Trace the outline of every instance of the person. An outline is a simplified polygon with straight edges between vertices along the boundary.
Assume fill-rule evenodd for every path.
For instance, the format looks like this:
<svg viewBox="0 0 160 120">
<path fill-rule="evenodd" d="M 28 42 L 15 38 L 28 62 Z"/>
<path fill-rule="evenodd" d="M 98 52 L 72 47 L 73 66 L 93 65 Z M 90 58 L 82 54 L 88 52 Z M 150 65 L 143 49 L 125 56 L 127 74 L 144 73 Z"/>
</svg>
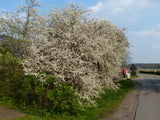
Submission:
<svg viewBox="0 0 160 120">
<path fill-rule="evenodd" d="M 124 66 L 122 73 L 123 71 L 123 76 L 125 79 L 126 73 L 126 68 Z"/>
<path fill-rule="evenodd" d="M 138 69 L 137 68 L 133 63 L 130 68 L 131 72 L 132 77 L 133 76 L 136 76 L 136 71 L 134 71 Z"/>
</svg>

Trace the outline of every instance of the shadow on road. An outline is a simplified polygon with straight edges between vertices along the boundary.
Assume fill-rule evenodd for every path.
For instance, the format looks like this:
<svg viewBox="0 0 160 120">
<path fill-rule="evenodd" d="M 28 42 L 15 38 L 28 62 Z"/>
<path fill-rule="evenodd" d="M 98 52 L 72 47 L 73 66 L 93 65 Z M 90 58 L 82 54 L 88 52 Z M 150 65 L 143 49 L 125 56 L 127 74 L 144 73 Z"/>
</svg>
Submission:
<svg viewBox="0 0 160 120">
<path fill-rule="evenodd" d="M 137 79 L 136 81 L 138 81 L 142 84 L 141 87 L 139 101 L 136 112 L 135 117 L 135 119 L 133 120 L 159 120 L 160 114 L 159 115 L 160 107 L 160 77 L 158 76 L 150 75 L 140 74 L 141 79 Z"/>
</svg>

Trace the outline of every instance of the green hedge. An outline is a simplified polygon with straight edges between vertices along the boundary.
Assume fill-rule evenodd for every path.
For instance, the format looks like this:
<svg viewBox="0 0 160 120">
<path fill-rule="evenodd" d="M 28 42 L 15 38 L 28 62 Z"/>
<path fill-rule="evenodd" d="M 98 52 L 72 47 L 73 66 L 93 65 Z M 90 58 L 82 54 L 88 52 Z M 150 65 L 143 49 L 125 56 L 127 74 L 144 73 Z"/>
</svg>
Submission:
<svg viewBox="0 0 160 120">
<path fill-rule="evenodd" d="M 48 116 L 51 116 L 59 114 L 64 115 L 77 114 L 80 110 L 79 97 L 76 93 L 76 90 L 72 89 L 71 86 L 66 83 L 62 82 L 58 84 L 55 84 L 55 81 L 56 77 L 52 76 L 48 76 L 46 82 L 42 84 L 39 80 L 38 77 L 36 77 L 32 75 L 25 75 L 23 71 L 22 66 L 15 61 L 17 60 L 11 60 L 6 63 L 1 64 L 0 75 L 0 97 L 4 99 L 9 98 L 13 99 L 14 103 L 17 107 L 25 112 L 33 114 Z"/>
<path fill-rule="evenodd" d="M 72 89 L 71 86 L 63 82 L 59 84 L 55 84 L 56 77 L 52 76 L 48 76 L 47 80 L 46 78 L 46 83 L 41 83 L 38 78 L 32 75 L 26 75 L 23 71 L 22 65 L 16 62 L 16 59 L 5 59 L 1 59 L 0 80 L 1 84 L 0 85 L 0 98 L 1 100 L 5 100 L 9 99 L 17 108 L 27 113 L 33 114 L 35 115 L 39 115 L 56 118 L 61 118 L 58 116 L 63 116 L 77 115 L 85 119 L 95 119 L 97 115 L 98 114 L 103 116 L 106 112 L 108 110 L 113 109 L 114 111 L 114 107 L 118 104 L 114 104 L 121 99 L 122 99 L 127 91 L 131 90 L 131 89 L 134 85 L 133 81 L 129 80 L 120 81 L 117 83 L 120 87 L 121 88 L 117 90 L 111 89 L 106 89 L 104 93 L 99 96 L 101 96 L 100 98 L 96 100 L 96 102 L 98 106 L 85 109 L 85 107 L 82 111 L 82 108 L 79 103 L 79 97 L 76 93 L 76 90 Z M 78 115 L 81 114 L 80 116 Z"/>
<path fill-rule="evenodd" d="M 138 72 L 146 74 L 151 74 L 160 75 L 160 71 L 155 71 L 157 72 L 153 71 L 145 71 L 143 70 L 142 72 L 142 70 Z"/>
<path fill-rule="evenodd" d="M 124 97 L 126 93 L 130 91 L 133 87 L 134 86 L 134 82 L 130 80 L 129 79 L 120 81 L 116 83 L 116 84 L 121 88 L 117 90 L 111 89 L 105 89 L 104 93 L 100 94 L 100 98 L 96 99 L 97 107 L 87 107 L 82 110 L 82 108 L 79 103 L 79 96 L 75 94 L 75 90 L 71 88 L 71 86 L 63 82 L 60 84 L 54 84 L 56 77 L 52 76 L 48 76 L 47 81 L 46 79 L 47 82 L 43 84 L 39 81 L 37 77 L 30 75 L 24 75 L 21 64 L 17 64 L 15 61 L 11 61 L 6 64 L 2 67 L 4 68 L 0 70 L 0 78 L 1 76 L 0 82 L 4 84 L 0 84 L 0 93 L 1 99 L 10 98 L 9 100 L 12 100 L 12 103 L 19 109 L 27 113 L 35 115 L 48 116 L 45 118 L 51 117 L 57 119 L 61 118 L 65 118 L 69 120 L 75 119 L 75 120 L 80 118 L 85 120 L 85 119 L 89 120 L 98 119 L 97 116 L 102 116 L 100 117 L 108 116 L 111 111 L 113 112 L 115 109 L 120 103 L 120 102 Z"/>
</svg>

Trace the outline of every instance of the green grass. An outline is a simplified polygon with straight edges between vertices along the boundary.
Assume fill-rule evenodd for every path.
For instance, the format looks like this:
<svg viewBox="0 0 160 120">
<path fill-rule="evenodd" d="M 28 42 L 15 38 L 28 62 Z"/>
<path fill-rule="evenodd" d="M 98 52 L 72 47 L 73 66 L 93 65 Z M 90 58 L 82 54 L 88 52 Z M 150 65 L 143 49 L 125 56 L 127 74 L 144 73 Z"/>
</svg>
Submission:
<svg viewBox="0 0 160 120">
<path fill-rule="evenodd" d="M 132 78 L 139 78 L 139 76 L 137 75 L 133 76 L 130 77 Z"/>
<path fill-rule="evenodd" d="M 103 94 L 101 94 L 101 98 L 100 99 L 96 99 L 96 100 L 98 104 L 98 106 L 96 107 L 88 108 L 88 110 L 83 113 L 81 113 L 78 117 L 74 117 L 74 116 L 66 118 L 65 120 L 98 120 L 100 118 L 106 118 L 120 105 L 122 101 L 125 97 L 127 93 L 131 91 L 135 84 L 134 82 L 128 79 L 126 80 L 120 81 L 116 84 L 120 84 L 121 86 L 119 90 L 107 89 L 105 89 L 105 93 Z"/>
<path fill-rule="evenodd" d="M 55 119 L 58 120 L 96 120 L 104 118 L 106 118 L 120 105 L 122 101 L 125 97 L 127 93 L 131 91 L 135 84 L 132 80 L 126 79 L 128 80 L 123 80 L 116 83 L 120 85 L 120 89 L 116 90 L 112 89 L 105 89 L 105 92 L 99 96 L 102 96 L 98 99 L 95 99 L 98 105 L 96 106 L 98 107 L 87 107 L 87 109 L 86 110 L 79 113 L 79 115 L 75 116 L 70 116 L 61 118 L 59 117 Z M 26 116 L 15 119 L 13 120 L 54 120 L 53 118 L 49 118 L 37 116 L 26 115 Z M 4 106 L 4 105 L 6 106 L 6 102 L 2 101 L 0 101 L 0 104 Z M 6 107 L 11 107 L 14 108 L 11 103 Z"/>
<path fill-rule="evenodd" d="M 13 102 L 11 98 L 0 98 L 0 105 L 4 107 L 6 107 L 12 109 L 17 110 L 17 107 L 13 105 Z"/>
<path fill-rule="evenodd" d="M 43 117 L 34 116 L 26 115 L 26 116 L 14 119 L 12 120 L 53 120 L 55 119 Z"/>
</svg>

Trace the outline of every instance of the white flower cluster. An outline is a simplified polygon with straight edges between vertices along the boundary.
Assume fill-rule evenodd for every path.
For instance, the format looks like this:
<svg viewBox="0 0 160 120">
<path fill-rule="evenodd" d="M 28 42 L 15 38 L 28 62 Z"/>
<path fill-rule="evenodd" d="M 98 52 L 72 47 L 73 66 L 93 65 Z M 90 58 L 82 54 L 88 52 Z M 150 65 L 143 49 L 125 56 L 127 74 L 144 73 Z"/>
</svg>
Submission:
<svg viewBox="0 0 160 120">
<path fill-rule="evenodd" d="M 77 89 L 81 99 L 87 101 L 87 103 L 95 103 L 92 101 L 92 97 L 99 97 L 99 92 L 103 92 L 103 88 L 108 87 L 117 88 L 113 81 L 113 78 L 118 76 L 121 64 L 126 55 L 126 48 L 128 44 L 127 40 L 123 32 L 117 27 L 113 25 L 110 21 L 104 20 L 92 19 L 87 16 L 88 12 L 80 7 L 75 5 L 71 5 L 70 7 L 63 7 L 58 10 L 51 10 L 49 16 L 37 16 L 37 20 L 33 23 L 33 27 L 30 30 L 30 38 L 32 42 L 32 46 L 28 47 L 30 53 L 28 59 L 23 62 L 24 69 L 27 74 L 39 75 L 40 72 L 45 72 L 46 75 L 54 75 L 57 79 L 57 83 L 64 81 L 69 84 L 75 89 Z M 45 82 L 46 78 L 44 74 L 40 76 L 41 81 Z"/>
</svg>

